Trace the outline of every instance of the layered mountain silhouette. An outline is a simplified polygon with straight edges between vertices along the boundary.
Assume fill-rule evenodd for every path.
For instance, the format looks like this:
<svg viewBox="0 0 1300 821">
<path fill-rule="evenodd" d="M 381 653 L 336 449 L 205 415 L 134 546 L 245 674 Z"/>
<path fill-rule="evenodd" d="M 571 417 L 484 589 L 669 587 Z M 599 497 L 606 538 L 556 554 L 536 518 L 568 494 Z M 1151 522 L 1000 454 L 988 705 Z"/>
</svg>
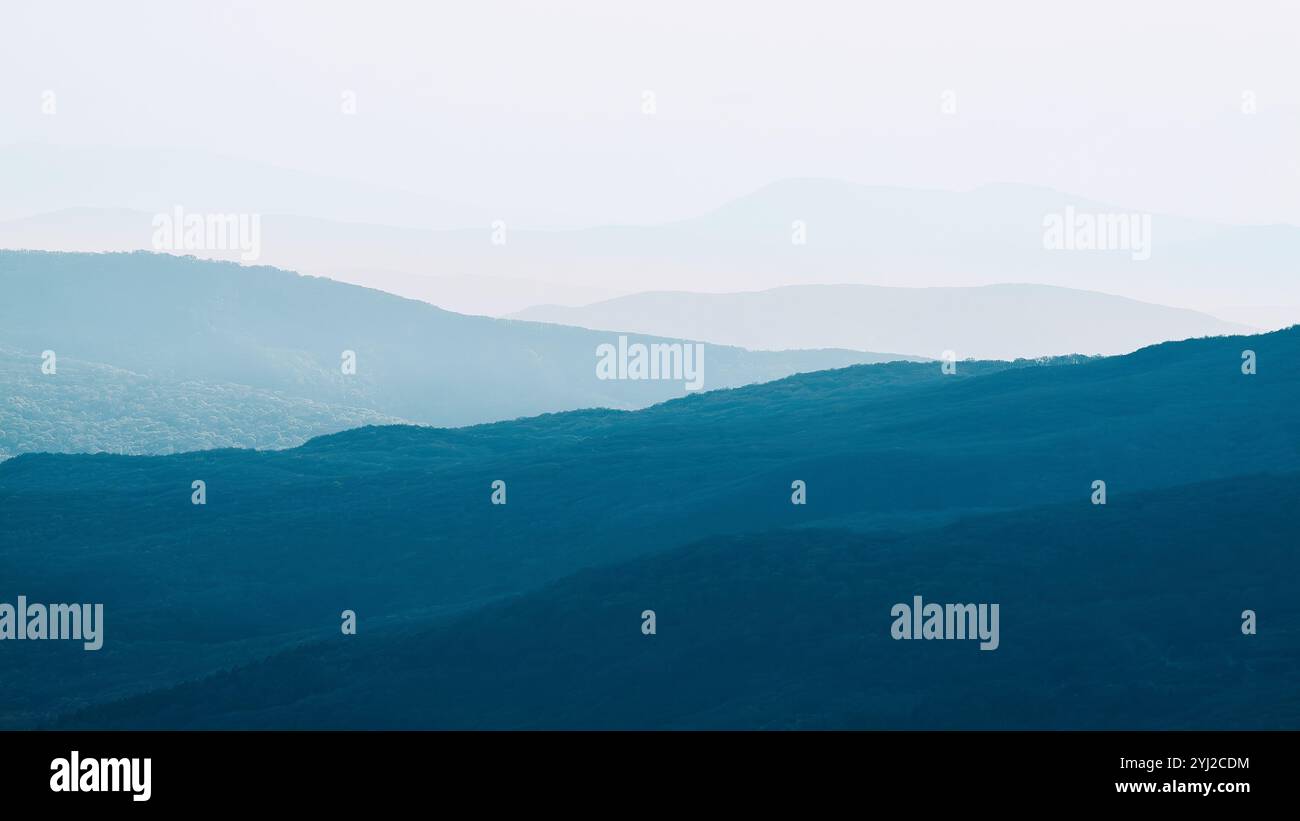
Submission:
<svg viewBox="0 0 1300 821">
<path fill-rule="evenodd" d="M 109 635 L 102 652 L 18 642 L 5 648 L 10 674 L 0 680 L 0 722 L 8 726 L 417 726 L 1094 726 L 1142 723 L 1137 706 L 1165 699 L 1148 720 L 1200 726 L 1294 725 L 1297 609 L 1276 581 L 1288 573 L 1300 436 L 1293 412 L 1300 390 L 1288 367 L 1300 354 L 1300 328 L 1276 333 L 1167 343 L 1118 357 L 958 363 L 950 376 L 935 363 L 890 362 L 793 376 L 776 382 L 693 395 L 638 411 L 588 410 L 465 428 L 363 427 L 276 452 L 222 450 L 152 457 L 26 454 L 0 464 L 0 572 L 8 589 L 39 600 L 104 602 Z M 889 639 L 889 605 L 919 594 L 935 601 L 1003 602 L 1002 647 L 990 654 L 962 641 L 918 646 Z M 1243 637 L 1238 615 L 1249 607 L 1268 613 L 1271 633 Z M 631 678 L 672 689 L 643 699 L 610 690 Z M 340 611 L 358 613 L 358 635 L 339 634 Z M 657 609 L 659 634 L 641 635 L 642 610 Z M 191 505 L 192 481 L 206 481 L 207 505 Z M 807 505 L 790 504 L 793 481 L 806 482 Z M 1107 505 L 1090 504 L 1096 480 L 1108 484 Z M 507 483 L 507 504 L 491 504 L 495 481 Z M 1242 373 L 1242 351 L 1253 351 L 1258 373 Z M 1205 680 L 1214 670 L 1240 700 Z M 429 704 L 409 702 L 425 686 Z"/>
<path fill-rule="evenodd" d="M 666 336 L 678 335 L 748 348 L 774 350 L 830 347 L 864 350 L 909 350 L 937 356 L 948 349 L 963 357 L 1013 359 L 1017 357 L 1125 353 L 1162 341 L 1248 332 L 1252 329 L 1192 311 L 1164 307 L 1099 293 L 1036 285 L 999 285 L 969 288 L 893 288 L 859 285 L 788 286 L 760 292 L 729 294 L 663 292 L 632 295 L 580 307 L 539 306 L 511 315 L 516 318 L 601 329 L 619 328 Z"/>
<path fill-rule="evenodd" d="M 539 230 L 486 218 L 475 228 L 386 224 L 334 216 L 338 211 L 260 207 L 260 198 L 179 199 L 148 208 L 87 202 L 0 222 L 0 247 L 79 251 L 153 249 L 153 216 L 180 204 L 189 210 L 261 214 L 261 262 L 371 286 L 401 288 L 400 294 L 463 312 L 507 315 L 537 304 L 583 305 L 599 299 L 665 290 L 728 293 L 824 283 L 911 287 L 959 287 L 1024 282 L 1108 293 L 1152 303 L 1201 311 L 1231 322 L 1272 330 L 1300 321 L 1292 274 L 1300 260 L 1300 227 L 1285 225 L 1234 226 L 1157 214 L 1038 187 L 1004 184 L 957 192 L 870 186 L 828 179 L 782 180 L 693 218 L 653 226 L 602 226 L 570 230 Z M 1046 248 L 1045 221 L 1069 215 L 1149 218 L 1150 235 L 1141 246 L 1093 250 Z M 193 250 L 200 255 L 234 260 L 239 251 Z M 482 290 L 480 282 L 512 283 L 511 287 Z"/>
<path fill-rule="evenodd" d="M 14 386 L 16 400 L 0 408 L 0 447 L 12 453 L 39 449 L 170 452 L 201 440 L 209 446 L 265 446 L 300 443 L 304 438 L 369 422 L 406 421 L 442 425 L 470 424 L 586 407 L 636 408 L 683 395 L 689 379 L 600 379 L 597 370 L 599 347 L 618 344 L 620 334 L 456 314 L 386 293 L 281 270 L 149 253 L 79 254 L 0 251 L 0 345 L 5 369 L 27 369 Z M 913 357 L 845 351 L 755 352 L 709 344 L 703 350 L 702 389 L 726 388 L 819 369 Z M 45 350 L 58 356 L 54 375 L 41 372 Z M 154 382 L 125 384 L 113 368 Z M 628 345 L 684 342 L 634 336 Z M 355 355 L 355 373 L 344 374 L 345 352 Z M 144 402 L 135 390 L 158 392 L 158 401 Z M 187 410 L 177 405 L 183 395 L 200 405 Z M 255 406 L 269 402 L 279 410 L 261 413 Z"/>
</svg>

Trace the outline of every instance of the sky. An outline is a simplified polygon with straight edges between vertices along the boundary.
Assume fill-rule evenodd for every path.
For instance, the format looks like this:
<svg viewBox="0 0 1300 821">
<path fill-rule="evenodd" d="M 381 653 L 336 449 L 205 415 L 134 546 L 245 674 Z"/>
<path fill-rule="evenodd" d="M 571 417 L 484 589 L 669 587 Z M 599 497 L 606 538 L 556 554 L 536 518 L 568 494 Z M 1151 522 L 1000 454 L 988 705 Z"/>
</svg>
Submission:
<svg viewBox="0 0 1300 821">
<path fill-rule="evenodd" d="M 0 57 L 0 143 L 194 148 L 288 168 L 418 192 L 537 228 L 656 223 L 698 215 L 777 179 L 826 176 L 860 183 L 959 190 L 1002 181 L 1042 185 L 1128 208 L 1241 224 L 1300 223 L 1300 4 L 1280 2 L 906 3 L 553 2 L 395 3 L 376 2 L 82 3 L 8 1 Z M 41 109 L 47 90 L 55 93 L 57 117 Z"/>
</svg>

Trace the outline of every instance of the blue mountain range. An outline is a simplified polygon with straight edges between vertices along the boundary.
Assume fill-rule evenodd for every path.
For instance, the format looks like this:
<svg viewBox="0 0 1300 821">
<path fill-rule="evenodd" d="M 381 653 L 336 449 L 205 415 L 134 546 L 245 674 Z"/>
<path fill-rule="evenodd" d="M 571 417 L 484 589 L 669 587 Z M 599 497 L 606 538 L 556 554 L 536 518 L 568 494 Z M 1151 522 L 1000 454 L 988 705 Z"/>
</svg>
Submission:
<svg viewBox="0 0 1300 821">
<path fill-rule="evenodd" d="M 0 719 L 5 726 L 148 727 L 1294 727 L 1300 612 L 1284 580 L 1295 576 L 1300 429 L 1296 421 L 1300 327 L 1274 333 L 1169 342 L 1119 357 L 977 362 L 888 362 L 794 375 L 774 382 L 695 394 L 637 411 L 584 410 L 461 428 L 368 425 L 279 451 L 215 450 L 150 457 L 26 454 L 0 464 L 0 596 L 105 603 L 106 645 L 95 653 L 67 643 L 7 642 Z M 917 596 L 933 602 L 1000 603 L 1001 646 L 989 653 L 973 642 L 895 641 L 890 609 Z M 342 611 L 356 613 L 357 634 L 340 631 Z M 206 505 L 192 505 L 193 481 L 206 483 Z M 1245 610 L 1258 614 L 1258 633 L 1242 633 Z M 643 633 L 645 611 L 655 611 L 657 632 Z M 802 482 L 807 503 L 791 503 Z"/>
</svg>

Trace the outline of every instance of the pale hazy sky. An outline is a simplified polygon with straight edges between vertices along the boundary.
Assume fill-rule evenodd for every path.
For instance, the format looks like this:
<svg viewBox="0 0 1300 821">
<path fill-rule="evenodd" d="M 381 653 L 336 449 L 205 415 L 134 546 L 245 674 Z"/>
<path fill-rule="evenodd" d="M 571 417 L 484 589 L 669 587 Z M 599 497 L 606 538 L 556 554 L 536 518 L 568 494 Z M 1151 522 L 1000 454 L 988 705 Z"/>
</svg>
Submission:
<svg viewBox="0 0 1300 821">
<path fill-rule="evenodd" d="M 116 3 L 7 0 L 0 27 L 0 141 L 201 148 L 298 169 L 402 187 L 490 209 L 499 206 L 527 224 L 556 226 L 658 221 L 690 216 L 779 178 L 821 176 L 873 183 L 963 190 L 990 181 L 1045 185 L 1127 207 L 1228 221 L 1300 223 L 1300 4 L 1292 2 L 756 3 L 689 2 L 471 3 L 294 2 Z M 357 116 L 339 113 L 344 89 L 357 93 Z M 57 93 L 58 117 L 41 114 L 43 91 Z M 644 90 L 654 91 L 657 112 L 642 114 Z M 941 113 L 944 91 L 955 94 L 956 114 Z M 1258 113 L 1242 113 L 1243 93 L 1253 91 Z"/>
</svg>

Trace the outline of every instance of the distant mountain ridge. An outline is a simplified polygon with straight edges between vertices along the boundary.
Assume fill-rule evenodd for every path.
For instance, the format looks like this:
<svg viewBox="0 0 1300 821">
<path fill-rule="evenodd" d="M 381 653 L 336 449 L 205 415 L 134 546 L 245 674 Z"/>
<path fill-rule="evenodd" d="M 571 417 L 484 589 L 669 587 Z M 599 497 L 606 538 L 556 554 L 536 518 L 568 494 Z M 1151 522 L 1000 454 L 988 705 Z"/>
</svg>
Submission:
<svg viewBox="0 0 1300 821">
<path fill-rule="evenodd" d="M 368 285 L 364 270 L 384 271 L 383 280 L 406 295 L 460 311 L 504 316 L 541 303 L 562 304 L 665 290 L 729 293 L 826 282 L 897 287 L 962 287 L 1020 282 L 1094 291 L 1209 313 L 1226 320 L 1271 330 L 1300 322 L 1300 297 L 1291 274 L 1300 263 L 1300 227 L 1288 225 L 1233 226 L 1158 214 L 1136 214 L 1150 219 L 1149 258 L 1136 261 L 1131 250 L 1063 250 L 1046 248 L 1045 220 L 1067 214 L 1131 216 L 1135 209 L 1029 185 L 988 185 L 967 191 L 918 190 L 823 179 L 786 179 L 691 218 L 652 226 L 607 226 L 545 231 L 486 219 L 475 229 L 437 230 L 301 215 L 223 200 L 222 210 L 260 213 L 264 224 L 261 262 Z M 0 247 L 90 251 L 152 249 L 151 211 L 77 209 L 0 222 Z M 470 287 L 478 280 L 517 283 L 496 292 Z M 232 259 L 229 252 L 211 251 L 201 255 Z M 405 276 L 426 277 L 429 281 L 404 281 Z"/>
<path fill-rule="evenodd" d="M 366 221 L 397 225 L 436 225 L 444 228 L 477 225 L 493 218 L 491 212 L 398 188 L 296 170 L 195 148 L 58 144 L 23 142 L 0 146 L 0 177 L 8 183 L 0 192 L 0 215 L 9 219 L 68 209 L 155 213 L 182 203 L 190 211 L 293 213 L 341 221 Z M 133 250 L 147 246 L 108 246 L 83 250 Z"/>
<path fill-rule="evenodd" d="M 617 327 L 661 335 L 683 335 L 756 350 L 823 348 L 910 350 L 937 357 L 949 349 L 961 358 L 998 359 L 1076 354 L 1114 356 L 1159 342 L 1205 336 L 1249 333 L 1255 329 L 1194 312 L 1143 303 L 1125 298 L 1049 286 L 1005 284 L 968 288 L 891 288 L 862 285 L 824 285 L 790 286 L 759 292 L 724 294 L 661 292 L 632 295 L 580 307 L 538 306 L 510 315 L 515 318 L 601 329 Z"/>
</svg>

